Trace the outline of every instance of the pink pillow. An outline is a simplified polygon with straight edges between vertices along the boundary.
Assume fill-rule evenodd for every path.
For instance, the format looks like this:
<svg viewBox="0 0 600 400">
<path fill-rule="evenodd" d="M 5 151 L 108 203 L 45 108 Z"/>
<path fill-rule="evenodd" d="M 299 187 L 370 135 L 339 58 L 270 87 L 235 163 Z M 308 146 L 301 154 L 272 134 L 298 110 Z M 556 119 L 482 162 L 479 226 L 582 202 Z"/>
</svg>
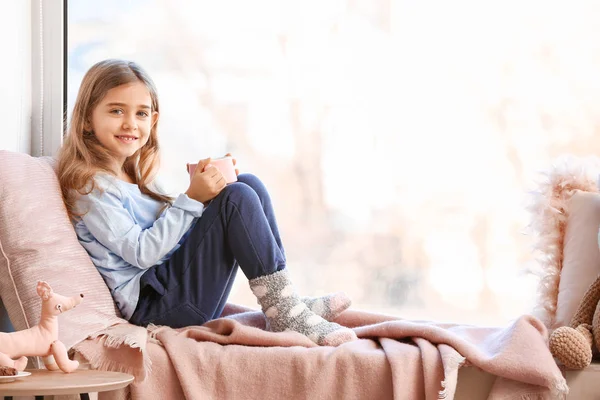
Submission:
<svg viewBox="0 0 600 400">
<path fill-rule="evenodd" d="M 600 225 L 600 194 L 593 192 L 575 191 L 568 203 L 568 215 L 564 238 L 562 270 L 559 285 L 556 314 L 555 327 L 569 325 L 586 291 L 600 273 L 600 252 L 598 242 L 598 233 Z"/>
<path fill-rule="evenodd" d="M 540 278 L 538 290 L 538 300 L 533 314 L 541 319 L 550 330 L 569 324 L 586 290 L 600 272 L 600 254 L 598 242 L 598 230 L 600 226 L 600 197 L 596 183 L 596 179 L 600 170 L 600 160 L 596 157 L 583 158 L 571 156 L 564 156 L 555 161 L 550 169 L 544 173 L 544 178 L 534 193 L 534 203 L 528 208 L 532 213 L 531 227 L 534 235 L 534 249 L 538 256 L 537 273 Z"/>
<path fill-rule="evenodd" d="M 15 329 L 20 330 L 36 325 L 39 319 L 41 307 L 40 300 L 36 293 L 36 281 L 41 280 L 47 281 L 57 293 L 68 296 L 84 293 L 84 301 L 79 307 L 59 316 L 59 338 L 68 348 L 85 339 L 89 335 L 113 324 L 126 321 L 121 319 L 108 289 L 86 252 L 80 245 L 66 212 L 55 171 L 55 160 L 51 158 L 35 158 L 25 154 L 0 150 L 0 295 Z"/>
</svg>

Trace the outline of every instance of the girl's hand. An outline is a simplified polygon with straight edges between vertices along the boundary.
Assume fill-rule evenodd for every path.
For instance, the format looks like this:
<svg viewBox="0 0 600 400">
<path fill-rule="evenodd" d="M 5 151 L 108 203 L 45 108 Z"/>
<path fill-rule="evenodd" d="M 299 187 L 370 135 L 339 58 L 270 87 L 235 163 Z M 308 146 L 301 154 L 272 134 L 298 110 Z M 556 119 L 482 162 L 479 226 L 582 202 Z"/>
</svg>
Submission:
<svg viewBox="0 0 600 400">
<path fill-rule="evenodd" d="M 237 162 L 235 158 L 230 154 L 232 153 L 228 153 L 224 156 L 227 157 L 231 157 L 233 162 L 234 168 Z M 236 177 L 237 176 L 239 175 L 239 169 L 235 168 Z"/>
<path fill-rule="evenodd" d="M 223 189 L 227 185 L 220 171 L 215 167 L 210 164 L 210 158 L 199 161 L 197 166 L 191 179 L 190 185 L 186 193 L 187 196 L 206 205 L 211 200 L 215 198 Z"/>
</svg>

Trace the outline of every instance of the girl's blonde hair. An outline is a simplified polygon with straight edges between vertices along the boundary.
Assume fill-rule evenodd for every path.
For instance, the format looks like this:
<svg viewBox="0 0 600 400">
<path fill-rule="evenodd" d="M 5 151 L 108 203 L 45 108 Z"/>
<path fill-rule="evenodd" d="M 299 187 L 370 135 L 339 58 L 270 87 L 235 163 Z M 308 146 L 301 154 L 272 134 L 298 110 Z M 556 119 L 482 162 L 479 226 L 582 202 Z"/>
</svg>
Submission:
<svg viewBox="0 0 600 400">
<path fill-rule="evenodd" d="M 76 191 L 82 194 L 90 193 L 94 188 L 93 176 L 98 172 L 115 173 L 111 168 L 113 158 L 107 149 L 102 146 L 91 129 L 92 112 L 110 89 L 129 83 L 142 82 L 150 92 L 152 112 L 159 111 L 157 92 L 154 83 L 145 71 L 134 62 L 113 59 L 109 59 L 97 63 L 88 70 L 82 81 L 74 107 L 67 135 L 59 154 L 58 177 L 66 207 L 71 218 L 81 216 L 75 210 Z M 149 185 L 153 180 L 158 170 L 159 162 L 159 145 L 157 135 L 157 122 L 151 128 L 148 142 L 134 154 L 126 159 L 122 169 L 133 182 L 137 184 L 141 192 L 158 201 L 164 202 L 166 206 L 172 203 L 173 198 L 150 189 Z"/>
</svg>

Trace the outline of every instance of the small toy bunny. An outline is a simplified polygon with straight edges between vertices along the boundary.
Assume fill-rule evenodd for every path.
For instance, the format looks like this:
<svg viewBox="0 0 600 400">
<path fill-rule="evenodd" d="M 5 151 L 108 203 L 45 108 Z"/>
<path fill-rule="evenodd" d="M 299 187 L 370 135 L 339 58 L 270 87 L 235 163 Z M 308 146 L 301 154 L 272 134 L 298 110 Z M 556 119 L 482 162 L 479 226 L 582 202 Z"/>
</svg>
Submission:
<svg viewBox="0 0 600 400">
<path fill-rule="evenodd" d="M 60 369 L 66 373 L 74 371 L 79 366 L 79 362 L 68 359 L 66 346 L 58 340 L 58 315 L 75 307 L 83 301 L 84 294 L 72 297 L 66 297 L 53 292 L 49 284 L 43 281 L 37 281 L 37 294 L 42 298 L 42 309 L 39 324 L 27 329 L 10 333 L 0 332 L 0 366 L 9 366 L 21 371 L 27 366 L 27 356 L 42 356 L 47 370 L 56 370 Z"/>
</svg>

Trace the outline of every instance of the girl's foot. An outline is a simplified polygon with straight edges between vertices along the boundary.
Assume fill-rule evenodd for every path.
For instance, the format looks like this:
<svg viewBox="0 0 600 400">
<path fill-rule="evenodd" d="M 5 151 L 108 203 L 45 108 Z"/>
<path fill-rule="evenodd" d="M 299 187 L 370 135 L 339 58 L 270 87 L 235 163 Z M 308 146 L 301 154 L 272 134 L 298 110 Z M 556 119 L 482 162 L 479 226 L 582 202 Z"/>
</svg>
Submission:
<svg viewBox="0 0 600 400">
<path fill-rule="evenodd" d="M 350 307 L 351 303 L 351 299 L 343 292 L 338 292 L 320 297 L 300 297 L 301 301 L 313 312 L 328 321 L 332 321 L 344 311 Z"/>
<path fill-rule="evenodd" d="M 295 292 L 286 269 L 275 273 L 250 280 L 250 286 L 265 314 L 267 321 L 267 328 L 275 333 L 289 330 L 301 333 L 319 345 L 335 346 L 357 339 L 356 335 L 353 330 L 328 321 L 311 311 Z"/>
</svg>

